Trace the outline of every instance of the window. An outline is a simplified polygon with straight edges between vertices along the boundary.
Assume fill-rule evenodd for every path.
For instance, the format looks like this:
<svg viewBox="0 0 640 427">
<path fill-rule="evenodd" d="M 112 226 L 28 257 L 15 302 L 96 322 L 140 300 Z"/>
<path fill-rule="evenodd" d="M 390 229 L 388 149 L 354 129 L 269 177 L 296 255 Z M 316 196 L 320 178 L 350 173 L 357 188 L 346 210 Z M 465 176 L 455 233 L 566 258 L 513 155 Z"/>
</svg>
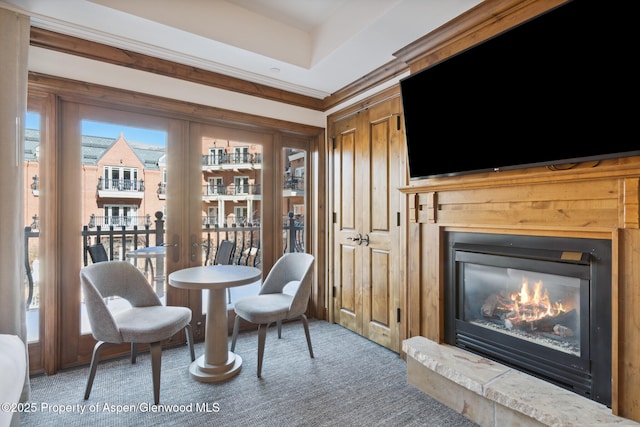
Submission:
<svg viewBox="0 0 640 427">
<path fill-rule="evenodd" d="M 242 207 L 234 207 L 235 223 L 238 224 L 244 223 L 247 219 L 248 210 L 246 206 Z"/>
<path fill-rule="evenodd" d="M 104 189 L 108 189 L 120 191 L 140 191 L 138 176 L 138 168 L 133 168 L 114 166 L 104 166 Z"/>
<path fill-rule="evenodd" d="M 205 225 L 209 225 L 213 226 L 217 224 L 218 222 L 218 208 L 216 207 L 208 207 L 207 210 L 207 216 L 205 219 Z"/>
<path fill-rule="evenodd" d="M 234 147 L 234 163 L 249 163 L 250 156 L 249 151 L 249 147 L 243 146 L 239 147 Z"/>
<path fill-rule="evenodd" d="M 120 226 L 124 225 L 128 227 L 135 225 L 144 225 L 144 219 L 138 222 L 137 211 L 137 206 L 133 205 L 105 205 L 104 210 L 104 220 L 103 224 L 106 226 Z"/>
<path fill-rule="evenodd" d="M 210 165 L 219 165 L 223 163 L 224 161 L 224 148 L 215 147 L 213 148 L 209 148 L 209 155 L 207 160 L 207 164 Z"/>
<path fill-rule="evenodd" d="M 304 252 L 306 247 L 305 240 L 305 227 L 306 201 L 305 194 L 306 156 L 306 151 L 294 148 L 284 148 L 282 153 L 284 170 L 283 173 L 283 209 L 282 214 L 284 230 L 283 237 L 283 245 L 285 252 Z"/>
<path fill-rule="evenodd" d="M 213 195 L 224 194 L 224 190 L 223 179 L 220 177 L 209 177 L 208 182 L 207 195 Z"/>
<path fill-rule="evenodd" d="M 27 112 L 26 117 L 24 151 L 23 156 L 25 171 L 24 223 L 25 227 L 25 264 L 27 268 L 25 280 L 27 311 L 26 317 L 27 323 L 27 338 L 29 342 L 37 342 L 40 338 L 40 289 L 41 285 L 40 274 L 40 241 L 39 237 L 40 225 L 39 215 L 40 211 L 40 152 L 40 114 L 36 112 Z"/>
<path fill-rule="evenodd" d="M 249 177 L 245 176 L 236 176 L 234 178 L 235 194 L 248 194 L 249 192 Z"/>
</svg>

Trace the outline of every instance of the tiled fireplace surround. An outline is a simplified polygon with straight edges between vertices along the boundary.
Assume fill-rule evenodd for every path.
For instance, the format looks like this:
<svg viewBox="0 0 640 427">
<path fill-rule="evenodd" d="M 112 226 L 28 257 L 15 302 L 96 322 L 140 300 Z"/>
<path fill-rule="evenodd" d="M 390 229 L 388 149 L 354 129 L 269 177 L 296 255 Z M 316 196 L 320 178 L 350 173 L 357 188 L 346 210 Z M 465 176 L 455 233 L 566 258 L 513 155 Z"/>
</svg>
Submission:
<svg viewBox="0 0 640 427">
<path fill-rule="evenodd" d="M 550 169 L 542 167 L 523 170 L 416 181 L 402 191 L 408 196 L 410 220 L 408 266 L 409 338 L 403 342 L 403 351 L 407 356 L 408 382 L 483 426 L 530 426 L 640 425 L 640 330 L 637 326 L 640 322 L 640 264 L 637 268 L 640 248 L 640 158 L 633 157 Z M 612 369 L 612 403 L 611 408 L 506 366 L 444 343 L 443 234 L 447 231 L 610 239 L 612 243 Z"/>
</svg>

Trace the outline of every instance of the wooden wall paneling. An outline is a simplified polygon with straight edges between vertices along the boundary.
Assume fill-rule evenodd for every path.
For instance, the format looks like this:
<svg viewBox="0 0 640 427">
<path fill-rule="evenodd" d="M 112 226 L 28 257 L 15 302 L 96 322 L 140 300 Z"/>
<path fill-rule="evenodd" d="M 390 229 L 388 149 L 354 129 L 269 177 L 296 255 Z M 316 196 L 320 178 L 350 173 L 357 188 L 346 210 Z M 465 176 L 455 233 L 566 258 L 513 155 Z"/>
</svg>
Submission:
<svg viewBox="0 0 640 427">
<path fill-rule="evenodd" d="M 607 228 L 615 227 L 618 222 L 617 180 L 590 182 L 587 186 L 583 183 L 552 183 L 545 185 L 540 184 L 507 188 L 491 188 L 446 192 L 439 192 L 438 203 L 438 224 L 480 224 L 526 226 L 602 227 Z"/>
<path fill-rule="evenodd" d="M 621 187 L 619 192 L 621 199 L 619 205 L 621 207 L 620 212 L 621 216 L 619 222 L 627 229 L 636 229 L 640 228 L 640 208 L 639 204 L 640 190 L 640 179 L 636 177 L 620 180 Z"/>
<path fill-rule="evenodd" d="M 423 258 L 422 254 L 423 246 L 421 229 L 422 225 L 414 220 L 409 220 L 406 227 L 407 231 L 406 273 L 406 279 L 407 283 L 406 292 L 407 322 L 407 337 L 410 337 L 423 335 L 421 326 L 422 312 L 422 298 L 420 272 L 424 270 L 421 264 Z M 418 199 L 417 195 L 409 195 L 409 205 L 412 206 Z M 415 208 L 412 212 L 416 212 Z"/>
<path fill-rule="evenodd" d="M 56 220 L 60 238 L 57 243 L 55 253 L 61 253 L 60 258 L 56 260 L 59 267 L 60 288 L 61 296 L 58 306 L 61 314 L 60 327 L 57 333 L 65 337 L 64 344 L 60 349 L 60 362 L 62 366 L 72 366 L 80 362 L 78 356 L 83 346 L 79 336 L 80 324 L 79 308 L 80 304 L 80 282 L 78 272 L 78 262 L 82 255 L 82 249 L 78 239 L 79 230 L 82 230 L 80 182 L 82 182 L 81 167 L 80 116 L 80 108 L 77 104 L 63 103 L 60 111 L 62 124 L 57 155 L 62 164 L 61 170 L 65 171 L 59 175 L 59 188 L 66 190 L 60 192 L 58 216 Z"/>
<path fill-rule="evenodd" d="M 441 241 L 441 227 L 434 224 L 420 224 L 420 230 L 421 234 L 420 238 L 421 252 L 422 257 L 419 263 L 420 267 L 419 276 L 421 301 L 421 312 L 422 316 L 420 324 L 421 335 L 439 343 L 444 339 L 443 329 L 444 324 L 443 307 L 444 302 L 442 288 L 443 285 L 441 275 L 442 255 L 442 251 L 440 247 Z"/>
<path fill-rule="evenodd" d="M 640 309 L 640 287 L 639 283 L 640 271 L 640 230 L 634 229 L 624 229 L 622 233 L 618 266 L 619 270 L 619 281 L 613 282 L 614 292 L 617 284 L 617 297 L 613 301 L 613 323 L 618 325 L 617 332 L 614 327 L 613 372 L 614 379 L 612 394 L 612 404 L 614 413 L 640 422 L 640 394 L 638 393 L 640 381 Z"/>
</svg>

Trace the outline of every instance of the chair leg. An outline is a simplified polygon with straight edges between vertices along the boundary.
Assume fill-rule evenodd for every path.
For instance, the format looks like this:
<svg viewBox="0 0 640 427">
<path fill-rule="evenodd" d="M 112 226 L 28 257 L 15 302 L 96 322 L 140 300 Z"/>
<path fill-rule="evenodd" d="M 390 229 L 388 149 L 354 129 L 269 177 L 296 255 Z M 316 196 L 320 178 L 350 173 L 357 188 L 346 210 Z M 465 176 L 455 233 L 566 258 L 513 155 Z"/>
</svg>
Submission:
<svg viewBox="0 0 640 427">
<path fill-rule="evenodd" d="M 195 361 L 194 342 L 193 334 L 191 324 L 187 324 L 185 327 L 185 330 L 187 342 L 190 352 L 191 362 Z"/>
<path fill-rule="evenodd" d="M 87 382 L 84 398 L 85 401 L 89 398 L 95 376 L 101 350 L 107 343 L 99 341 L 95 344 L 90 365 L 90 373 Z"/>
<path fill-rule="evenodd" d="M 231 346 L 230 351 L 234 353 L 238 332 L 239 334 L 239 326 L 240 318 L 241 317 L 236 314 L 235 316 L 234 325 L 233 329 Z"/>
<path fill-rule="evenodd" d="M 137 353 L 137 343 L 133 343 L 132 341 L 131 346 L 131 363 L 134 364 L 136 363 Z"/>
<path fill-rule="evenodd" d="M 161 342 L 155 342 L 150 344 L 151 361 L 152 369 L 153 384 L 154 402 L 155 406 L 159 404 L 160 387 L 161 359 Z"/>
<path fill-rule="evenodd" d="M 261 377 L 262 364 L 263 360 L 264 350 L 266 338 L 266 333 L 268 328 L 268 324 L 262 324 L 258 326 L 258 358 L 257 373 L 257 377 Z"/>
<path fill-rule="evenodd" d="M 277 323 L 278 339 L 281 339 L 282 323 L 281 319 L 276 322 Z"/>
<path fill-rule="evenodd" d="M 308 321 L 306 315 L 302 314 L 301 317 L 305 332 L 307 342 L 310 355 L 311 358 L 314 358 L 312 347 L 309 330 Z"/>
</svg>

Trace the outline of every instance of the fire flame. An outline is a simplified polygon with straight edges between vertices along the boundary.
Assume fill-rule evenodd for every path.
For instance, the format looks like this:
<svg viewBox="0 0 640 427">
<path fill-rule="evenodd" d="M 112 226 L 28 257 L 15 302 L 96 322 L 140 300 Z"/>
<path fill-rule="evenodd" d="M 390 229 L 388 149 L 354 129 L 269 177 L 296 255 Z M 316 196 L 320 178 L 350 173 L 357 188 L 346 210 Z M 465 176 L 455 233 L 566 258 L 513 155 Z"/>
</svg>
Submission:
<svg viewBox="0 0 640 427">
<path fill-rule="evenodd" d="M 533 292 L 530 291 L 529 283 L 527 279 L 523 278 L 520 291 L 511 295 L 511 299 L 513 302 L 513 316 L 510 318 L 519 318 L 523 321 L 531 321 L 540 319 L 546 317 L 552 317 L 567 311 L 561 302 L 557 301 L 552 303 L 549 298 L 547 290 L 543 288 L 543 281 L 536 281 L 533 285 Z"/>
</svg>

